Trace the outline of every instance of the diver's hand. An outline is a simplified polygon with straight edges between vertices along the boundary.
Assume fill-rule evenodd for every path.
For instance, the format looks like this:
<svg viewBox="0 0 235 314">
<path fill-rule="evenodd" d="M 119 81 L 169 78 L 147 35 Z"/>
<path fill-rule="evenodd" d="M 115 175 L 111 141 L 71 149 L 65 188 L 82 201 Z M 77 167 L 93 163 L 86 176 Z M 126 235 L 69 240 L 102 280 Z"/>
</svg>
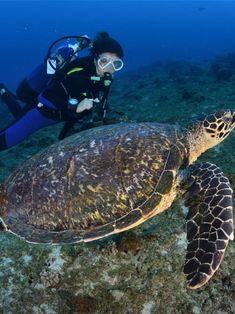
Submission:
<svg viewBox="0 0 235 314">
<path fill-rule="evenodd" d="M 84 111 L 85 110 L 90 110 L 93 106 L 93 99 L 86 98 L 82 100 L 78 105 L 76 109 L 76 113 L 80 113 Z"/>
</svg>

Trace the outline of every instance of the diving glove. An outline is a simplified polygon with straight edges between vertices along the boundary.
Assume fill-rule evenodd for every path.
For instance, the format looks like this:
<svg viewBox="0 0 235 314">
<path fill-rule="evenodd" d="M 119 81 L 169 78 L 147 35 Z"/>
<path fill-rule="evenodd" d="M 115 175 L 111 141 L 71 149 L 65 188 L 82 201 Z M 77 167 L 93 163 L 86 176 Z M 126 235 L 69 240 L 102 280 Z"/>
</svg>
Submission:
<svg viewBox="0 0 235 314">
<path fill-rule="evenodd" d="M 98 99 L 94 99 L 86 98 L 82 100 L 78 105 L 76 109 L 76 113 L 80 113 L 84 111 L 85 110 L 90 110 L 93 106 L 93 102 L 98 102 L 96 101 L 100 102 L 99 101 Z"/>
</svg>

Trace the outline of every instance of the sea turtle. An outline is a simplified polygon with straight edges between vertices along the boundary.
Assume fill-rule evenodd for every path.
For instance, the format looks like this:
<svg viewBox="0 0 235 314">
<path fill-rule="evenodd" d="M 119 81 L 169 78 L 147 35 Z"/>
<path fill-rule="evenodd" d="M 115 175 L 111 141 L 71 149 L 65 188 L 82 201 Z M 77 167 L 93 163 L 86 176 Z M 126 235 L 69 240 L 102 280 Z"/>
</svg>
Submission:
<svg viewBox="0 0 235 314">
<path fill-rule="evenodd" d="M 193 164 L 201 153 L 221 142 L 226 138 L 235 126 L 235 112 L 227 110 L 209 115 L 193 123 L 186 130 L 174 125 L 154 123 L 125 123 L 95 128 L 70 137 L 52 146 L 28 160 L 5 181 L 0 190 L 0 212 L 2 228 L 19 236 L 29 242 L 59 244 L 91 241 L 132 228 L 170 207 L 176 197 L 182 197 L 189 210 L 186 218 L 187 224 L 187 251 L 184 269 L 190 288 L 195 289 L 205 284 L 219 267 L 229 240 L 233 237 L 232 190 L 228 180 L 218 167 L 208 162 Z"/>
</svg>

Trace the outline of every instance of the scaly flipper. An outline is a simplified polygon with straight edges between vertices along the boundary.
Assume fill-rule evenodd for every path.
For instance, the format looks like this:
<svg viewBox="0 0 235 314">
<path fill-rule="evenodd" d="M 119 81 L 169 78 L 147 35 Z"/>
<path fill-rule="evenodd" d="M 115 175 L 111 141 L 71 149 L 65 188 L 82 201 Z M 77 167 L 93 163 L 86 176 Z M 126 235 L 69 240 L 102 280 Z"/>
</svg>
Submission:
<svg viewBox="0 0 235 314">
<path fill-rule="evenodd" d="M 187 239 L 188 241 L 186 259 L 184 267 L 184 272 L 187 278 L 189 288 L 194 289 L 201 287 L 210 279 L 218 268 L 223 258 L 229 239 L 233 239 L 233 224 L 232 201 L 232 190 L 229 181 L 218 167 L 210 163 L 204 163 L 190 167 L 192 170 L 190 178 L 193 182 L 190 188 L 185 195 L 185 205 L 189 208 L 189 212 L 186 218 L 187 222 Z"/>
</svg>

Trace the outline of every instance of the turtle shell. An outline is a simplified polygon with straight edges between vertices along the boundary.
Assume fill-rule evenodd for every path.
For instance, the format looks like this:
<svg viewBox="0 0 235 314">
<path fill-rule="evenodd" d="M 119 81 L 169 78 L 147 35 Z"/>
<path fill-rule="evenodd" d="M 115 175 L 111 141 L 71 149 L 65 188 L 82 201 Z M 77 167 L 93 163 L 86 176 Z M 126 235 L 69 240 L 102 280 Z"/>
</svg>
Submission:
<svg viewBox="0 0 235 314">
<path fill-rule="evenodd" d="M 134 227 L 157 213 L 157 209 L 163 198 L 170 194 L 175 180 L 175 174 L 184 161 L 186 154 L 184 145 L 182 141 L 183 135 L 182 131 L 175 126 L 155 123 L 127 123 L 96 128 L 82 132 L 52 146 L 28 160 L 6 180 L 4 188 L 5 198 L 3 211 L 4 215 L 3 220 L 9 230 L 30 242 L 45 243 L 70 243 L 93 240 Z"/>
</svg>

